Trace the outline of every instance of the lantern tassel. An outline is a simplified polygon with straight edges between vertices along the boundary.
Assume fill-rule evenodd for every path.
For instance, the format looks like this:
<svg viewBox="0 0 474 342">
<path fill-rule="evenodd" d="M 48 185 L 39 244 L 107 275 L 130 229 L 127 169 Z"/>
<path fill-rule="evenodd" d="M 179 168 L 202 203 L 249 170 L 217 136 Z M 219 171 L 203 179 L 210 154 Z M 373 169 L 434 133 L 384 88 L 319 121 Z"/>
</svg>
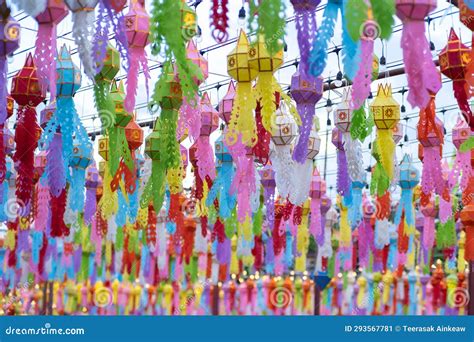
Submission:
<svg viewBox="0 0 474 342">
<path fill-rule="evenodd" d="M 380 155 L 381 163 L 386 173 L 390 180 L 393 179 L 394 173 L 393 157 L 395 152 L 395 143 L 393 139 L 393 135 L 392 130 L 388 129 L 379 129 L 377 132 L 377 139 L 376 141 Z"/>
<path fill-rule="evenodd" d="M 474 131 L 474 118 L 468 102 L 467 94 L 465 88 L 466 82 L 463 80 L 457 80 L 453 82 L 453 88 L 455 97 L 461 110 L 462 114 L 466 120 L 466 121 L 471 129 L 471 131 Z"/>
<path fill-rule="evenodd" d="M 232 111 L 231 118 L 229 125 L 229 129 L 226 135 L 226 141 L 228 146 L 234 145 L 237 141 L 239 132 L 241 134 L 241 138 L 243 143 L 248 146 L 254 146 L 257 141 L 255 120 L 252 114 L 256 104 L 255 98 L 252 89 L 252 84 L 249 82 L 237 82 L 236 95 Z"/>
<path fill-rule="evenodd" d="M 337 176 L 337 187 L 338 193 L 342 194 L 343 195 L 347 195 L 350 191 L 350 179 L 348 173 L 347 159 L 346 158 L 345 151 L 341 149 L 337 149 L 337 167 L 338 171 Z"/>
<path fill-rule="evenodd" d="M 317 31 L 316 37 L 313 42 L 313 45 L 309 59 L 309 72 L 315 77 L 319 77 L 323 72 L 327 63 L 327 49 L 330 41 L 334 34 L 334 30 L 340 6 L 337 2 L 329 1 L 326 6 L 323 16 L 323 20 L 321 25 Z"/>
<path fill-rule="evenodd" d="M 310 204 L 311 215 L 310 222 L 310 232 L 316 241 L 318 240 L 322 232 L 321 208 L 321 200 L 318 198 L 312 198 Z"/>
<path fill-rule="evenodd" d="M 92 30 L 94 26 L 95 15 L 94 11 L 81 10 L 74 13 L 73 18 L 73 34 L 78 50 L 81 61 L 83 65 L 85 74 L 94 82 L 95 68 L 92 55 L 93 48 L 92 43 L 92 37 L 93 35 Z"/>
<path fill-rule="evenodd" d="M 353 81 L 352 94 L 352 98 L 351 109 L 359 109 L 363 104 L 365 100 L 368 96 L 370 92 L 371 79 L 372 75 L 373 53 L 374 45 L 374 41 L 370 39 L 361 39 L 361 55 L 359 69 Z"/>
<path fill-rule="evenodd" d="M 313 127 L 313 121 L 315 114 L 315 107 L 313 104 L 307 105 L 302 105 L 298 104 L 297 109 L 302 121 L 300 128 L 298 140 L 293 152 L 293 159 L 297 162 L 304 165 L 307 158 L 309 136 Z"/>
<path fill-rule="evenodd" d="M 425 21 L 406 21 L 403 25 L 401 45 L 403 51 L 404 63 L 406 67 L 409 90 L 408 97 L 408 102 L 414 107 L 425 108 L 430 99 L 430 93 L 436 94 L 441 87 L 441 82 L 438 71 L 432 60 L 429 44 L 425 36 Z"/>
<path fill-rule="evenodd" d="M 299 177 L 291 177 L 292 185 L 290 188 L 289 199 L 291 203 L 297 206 L 301 205 L 305 202 L 308 197 L 311 182 L 313 166 L 313 161 L 307 158 L 304 164 L 294 163 L 293 170 L 293 174 Z"/>
<path fill-rule="evenodd" d="M 55 65 L 56 45 L 56 25 L 49 25 L 39 24 L 37 36 L 36 40 L 35 61 L 40 82 L 42 87 L 44 95 L 48 89 L 50 92 L 50 99 L 56 99 L 56 69 Z"/>
<path fill-rule="evenodd" d="M 48 185 L 51 193 L 54 197 L 58 197 L 63 189 L 66 187 L 66 180 L 65 171 L 63 166 L 64 164 L 62 152 L 62 139 L 60 133 L 56 133 L 53 138 L 48 150 L 47 159 L 46 170 L 46 174 L 48 178 Z"/>
<path fill-rule="evenodd" d="M 421 182 L 422 188 L 423 193 L 427 194 L 434 190 L 437 195 L 442 195 L 445 187 L 445 183 L 442 175 L 441 166 L 441 160 L 440 156 L 439 147 L 438 146 L 434 147 L 424 147 L 423 160 L 422 178 Z"/>
<path fill-rule="evenodd" d="M 20 205 L 28 208 L 31 203 L 33 191 L 33 177 L 32 177 L 34 169 L 34 151 L 37 146 L 37 133 L 39 129 L 36 120 L 36 112 L 34 108 L 28 106 L 24 106 L 19 109 L 17 125 L 15 132 L 15 137 L 16 149 L 14 157 L 16 172 L 17 170 L 16 195 Z M 23 214 L 28 215 L 29 210 Z"/>
<path fill-rule="evenodd" d="M 0 58 L 0 125 L 2 126 L 2 130 L 3 130 L 3 126 L 7 118 L 7 68 L 8 64 L 6 58 Z"/>
<path fill-rule="evenodd" d="M 4 181 L 6 176 L 7 170 L 5 144 L 5 139 L 4 132 L 5 134 L 5 129 L 2 124 L 1 126 L 0 124 L 0 183 L 1 185 Z"/>
</svg>

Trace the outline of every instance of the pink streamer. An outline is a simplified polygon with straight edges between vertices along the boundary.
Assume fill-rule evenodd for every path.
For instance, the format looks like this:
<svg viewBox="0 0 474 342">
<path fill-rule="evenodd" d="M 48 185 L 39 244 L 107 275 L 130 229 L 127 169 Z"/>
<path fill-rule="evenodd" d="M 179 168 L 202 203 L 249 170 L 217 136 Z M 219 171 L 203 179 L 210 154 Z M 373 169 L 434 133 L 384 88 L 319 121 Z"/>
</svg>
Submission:
<svg viewBox="0 0 474 342">
<path fill-rule="evenodd" d="M 246 148 L 239 138 L 235 144 L 228 147 L 232 156 L 234 162 L 236 166 L 236 172 L 230 190 L 231 194 L 237 193 L 237 200 L 238 204 L 237 209 L 237 213 L 239 222 L 243 222 L 247 215 L 251 216 L 250 198 L 252 193 L 256 190 L 255 177 L 255 170 L 252 159 L 247 153 Z"/>
<path fill-rule="evenodd" d="M 185 133 L 187 128 L 188 132 L 188 136 L 194 141 L 197 140 L 200 134 L 201 126 L 200 109 L 199 105 L 200 101 L 199 95 L 196 94 L 195 99 L 191 102 L 194 102 L 194 106 L 185 98 L 181 107 L 179 115 L 177 131 L 177 138 L 181 138 Z"/>
<path fill-rule="evenodd" d="M 361 56 L 359 68 L 357 73 L 354 79 L 352 89 L 352 99 L 351 108 L 355 110 L 361 107 L 368 96 L 370 92 L 370 88 L 372 73 L 373 54 L 374 44 L 373 40 L 363 39 L 361 41 Z"/>
<path fill-rule="evenodd" d="M 311 200 L 310 207 L 311 213 L 310 232 L 316 241 L 318 236 L 322 234 L 322 229 L 321 222 L 322 224 L 321 215 L 321 202 L 320 198 L 312 198 Z"/>
<path fill-rule="evenodd" d="M 200 136 L 196 142 L 196 153 L 198 169 L 199 175 L 204 183 L 206 179 L 206 176 L 213 180 L 215 179 L 216 175 L 214 160 L 214 155 L 212 147 L 209 141 L 209 136 Z"/>
<path fill-rule="evenodd" d="M 437 93 L 441 87 L 441 80 L 437 69 L 433 62 L 429 44 L 425 36 L 425 25 L 424 21 L 405 21 L 403 27 L 401 43 L 409 88 L 408 99 L 409 103 L 414 107 L 425 108 L 430 99 L 430 93 Z"/>
<path fill-rule="evenodd" d="M 423 168 L 422 173 L 422 179 L 421 184 L 423 193 L 427 194 L 434 190 L 437 195 L 442 195 L 445 185 L 444 180 L 442 174 L 441 163 L 441 159 L 439 153 L 439 145 L 434 147 L 425 147 L 424 150 Z"/>
<path fill-rule="evenodd" d="M 127 92 L 124 103 L 125 108 L 127 112 L 133 112 L 135 105 L 138 81 L 138 77 L 140 66 L 142 67 L 144 74 L 148 81 L 149 76 L 150 78 L 147 63 L 147 56 L 144 48 L 130 47 L 129 46 L 130 62 L 127 79 L 127 84 L 126 88 Z M 146 82 L 147 92 L 148 95 L 148 82 Z"/>
<path fill-rule="evenodd" d="M 448 178 L 450 187 L 453 188 L 457 182 L 461 173 L 461 177 L 460 186 L 461 190 L 465 190 L 467 187 L 469 179 L 472 174 L 472 170 L 470 160 L 470 152 L 462 152 L 458 150 L 456 154 L 455 162 L 451 171 Z"/>
<path fill-rule="evenodd" d="M 50 100 L 56 98 L 56 66 L 55 62 L 56 50 L 56 25 L 44 24 L 39 24 L 36 42 L 35 59 L 38 74 L 44 95 L 49 88 L 50 94 Z"/>
<path fill-rule="evenodd" d="M 451 196 L 449 201 L 445 201 L 441 195 L 439 198 L 439 218 L 441 223 L 446 223 L 452 215 L 453 213 Z"/>
<path fill-rule="evenodd" d="M 435 222 L 434 217 L 429 216 L 425 216 L 423 230 L 423 247 L 427 250 L 431 249 L 432 248 L 434 244 L 435 234 Z"/>
<path fill-rule="evenodd" d="M 42 181 L 38 181 L 37 186 L 37 196 L 38 206 L 36 211 L 35 224 L 35 231 L 41 231 L 45 232 L 48 222 L 50 202 L 50 194 L 49 187 L 42 185 Z"/>
</svg>

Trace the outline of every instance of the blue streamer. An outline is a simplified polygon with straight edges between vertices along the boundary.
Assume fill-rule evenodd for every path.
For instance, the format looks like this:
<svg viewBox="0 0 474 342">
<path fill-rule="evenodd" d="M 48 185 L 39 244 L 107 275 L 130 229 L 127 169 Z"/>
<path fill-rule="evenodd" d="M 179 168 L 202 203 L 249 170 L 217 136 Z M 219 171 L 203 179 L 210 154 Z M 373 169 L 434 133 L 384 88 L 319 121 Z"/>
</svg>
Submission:
<svg viewBox="0 0 474 342">
<path fill-rule="evenodd" d="M 337 0 L 329 0 L 323 15 L 323 21 L 316 34 L 310 55 L 309 62 L 309 73 L 315 77 L 319 77 L 323 72 L 327 63 L 327 49 L 330 41 L 334 35 L 334 29 L 338 14 L 342 4 Z"/>
<path fill-rule="evenodd" d="M 349 221 L 351 225 L 352 230 L 355 230 L 359 225 L 362 220 L 363 216 L 362 209 L 362 190 L 365 184 L 365 183 L 357 181 L 353 181 L 351 188 L 351 197 L 352 199 L 348 214 Z"/>
<path fill-rule="evenodd" d="M 348 32 L 347 25 L 347 18 L 345 14 L 346 6 L 349 0 L 344 0 L 343 6 L 341 10 L 343 23 L 342 24 L 342 43 L 343 47 L 342 52 L 342 57 L 344 72 L 347 77 L 351 80 L 354 78 L 358 70 L 360 63 L 359 64 L 360 56 L 360 43 L 353 41 Z"/>
</svg>

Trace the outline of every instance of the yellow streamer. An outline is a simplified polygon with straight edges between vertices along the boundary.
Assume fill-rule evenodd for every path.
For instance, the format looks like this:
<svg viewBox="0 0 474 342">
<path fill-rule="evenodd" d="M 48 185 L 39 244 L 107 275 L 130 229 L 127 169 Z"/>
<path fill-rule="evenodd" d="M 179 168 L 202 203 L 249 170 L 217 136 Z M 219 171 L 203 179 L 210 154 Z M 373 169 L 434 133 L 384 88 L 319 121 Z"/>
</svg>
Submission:
<svg viewBox="0 0 474 342">
<path fill-rule="evenodd" d="M 377 144 L 380 155 L 381 161 L 382 166 L 386 172 L 390 180 L 392 180 L 394 175 L 394 163 L 395 143 L 393 139 L 393 135 L 392 130 L 380 129 L 377 132 Z"/>
</svg>

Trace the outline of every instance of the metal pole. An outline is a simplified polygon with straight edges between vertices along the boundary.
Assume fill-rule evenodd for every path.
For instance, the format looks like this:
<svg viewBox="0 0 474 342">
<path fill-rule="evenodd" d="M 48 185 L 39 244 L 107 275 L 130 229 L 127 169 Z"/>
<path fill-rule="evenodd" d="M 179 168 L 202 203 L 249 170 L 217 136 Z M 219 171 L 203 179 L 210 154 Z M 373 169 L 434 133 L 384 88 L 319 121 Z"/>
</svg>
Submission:
<svg viewBox="0 0 474 342">
<path fill-rule="evenodd" d="M 213 293 L 212 300 L 212 315 L 217 316 L 219 315 L 219 289 L 218 284 L 215 284 L 212 288 Z"/>
<path fill-rule="evenodd" d="M 314 288 L 314 316 L 319 316 L 320 314 L 320 306 L 321 292 L 315 281 Z"/>
</svg>

